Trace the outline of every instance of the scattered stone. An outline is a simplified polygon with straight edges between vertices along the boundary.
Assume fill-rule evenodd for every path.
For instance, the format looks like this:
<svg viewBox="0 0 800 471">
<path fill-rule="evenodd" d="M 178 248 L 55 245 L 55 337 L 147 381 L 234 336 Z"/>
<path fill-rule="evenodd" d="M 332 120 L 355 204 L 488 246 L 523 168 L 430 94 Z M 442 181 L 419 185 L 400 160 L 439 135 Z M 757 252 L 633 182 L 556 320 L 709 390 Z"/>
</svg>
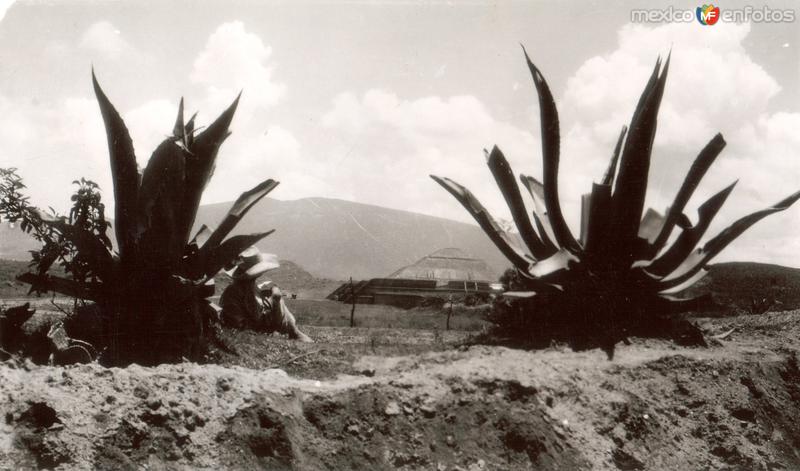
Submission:
<svg viewBox="0 0 800 471">
<path fill-rule="evenodd" d="M 484 460 L 483 459 L 479 459 L 476 463 L 474 463 L 469 466 L 468 471 L 483 471 L 485 468 L 486 464 Z"/>
<path fill-rule="evenodd" d="M 741 408 L 736 408 L 731 411 L 731 415 L 739 420 L 748 422 L 752 423 L 756 423 L 756 414 L 754 410 L 743 407 L 739 407 Z"/>
<path fill-rule="evenodd" d="M 397 402 L 396 401 L 392 401 L 387 404 L 387 405 L 384 411 L 385 414 L 389 416 L 395 416 L 400 414 L 400 408 Z"/>
<path fill-rule="evenodd" d="M 19 421 L 26 422 L 36 427 L 47 428 L 51 427 L 53 424 L 61 422 L 57 415 L 56 411 L 45 402 L 33 402 L 28 410 L 21 414 Z"/>
<path fill-rule="evenodd" d="M 420 410 L 426 418 L 431 418 L 435 416 L 436 414 L 436 410 L 435 406 L 429 403 L 424 403 L 420 408 Z"/>
<path fill-rule="evenodd" d="M 181 445 L 185 443 L 189 440 L 190 435 L 189 431 L 185 428 L 181 427 L 176 427 L 173 432 L 176 439 L 177 444 Z"/>
<path fill-rule="evenodd" d="M 217 386 L 218 390 L 222 392 L 226 392 L 230 390 L 231 388 L 230 380 L 226 378 L 219 378 L 217 382 Z"/>
<path fill-rule="evenodd" d="M 194 421 L 196 425 L 201 427 L 205 425 L 206 423 L 206 419 L 202 416 L 198 414 L 195 414 L 194 419 Z"/>
<path fill-rule="evenodd" d="M 360 433 L 360 429 L 358 425 L 356 424 L 352 424 L 347 426 L 346 431 L 351 434 L 353 435 L 357 435 Z"/>
<path fill-rule="evenodd" d="M 445 438 L 445 443 L 450 447 L 456 446 L 455 445 L 455 441 L 453 436 L 451 435 L 447 435 Z"/>
<path fill-rule="evenodd" d="M 360 370 L 360 374 L 369 377 L 374 377 L 376 370 L 373 368 L 369 368 L 361 371 Z"/>
<path fill-rule="evenodd" d="M 149 390 L 141 385 L 137 385 L 136 387 L 135 385 L 133 392 L 134 396 L 140 399 L 147 399 L 150 394 Z"/>
<path fill-rule="evenodd" d="M 147 407 L 148 407 L 152 410 L 156 410 L 160 408 L 163 402 L 159 399 L 155 398 L 154 399 L 148 400 L 147 403 Z"/>
</svg>

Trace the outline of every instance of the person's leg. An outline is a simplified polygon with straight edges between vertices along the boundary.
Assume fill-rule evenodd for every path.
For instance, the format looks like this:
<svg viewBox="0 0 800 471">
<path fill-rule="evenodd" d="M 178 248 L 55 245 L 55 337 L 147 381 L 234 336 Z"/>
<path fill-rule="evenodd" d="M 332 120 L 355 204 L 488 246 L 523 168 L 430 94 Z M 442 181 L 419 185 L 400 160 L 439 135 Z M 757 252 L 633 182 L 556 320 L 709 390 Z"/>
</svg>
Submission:
<svg viewBox="0 0 800 471">
<path fill-rule="evenodd" d="M 282 332 L 288 335 L 292 339 L 298 340 L 302 342 L 313 342 L 313 340 L 307 335 L 299 330 L 299 329 L 296 325 L 296 321 L 292 313 L 290 312 L 283 299 L 281 298 L 278 305 L 279 305 L 282 316 L 281 327 L 282 325 Z"/>
</svg>

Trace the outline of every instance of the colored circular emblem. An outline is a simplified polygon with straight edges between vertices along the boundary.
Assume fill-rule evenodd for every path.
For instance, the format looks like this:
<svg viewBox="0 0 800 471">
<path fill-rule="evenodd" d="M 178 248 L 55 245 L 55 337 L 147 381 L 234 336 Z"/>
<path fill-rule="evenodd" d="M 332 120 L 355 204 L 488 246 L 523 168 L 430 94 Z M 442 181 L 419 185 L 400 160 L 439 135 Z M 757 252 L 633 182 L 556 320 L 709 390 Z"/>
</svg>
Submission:
<svg viewBox="0 0 800 471">
<path fill-rule="evenodd" d="M 696 7 L 696 15 L 697 19 L 701 24 L 706 25 L 714 25 L 719 20 L 720 16 L 720 9 L 712 4 L 705 4 L 701 7 Z"/>
</svg>

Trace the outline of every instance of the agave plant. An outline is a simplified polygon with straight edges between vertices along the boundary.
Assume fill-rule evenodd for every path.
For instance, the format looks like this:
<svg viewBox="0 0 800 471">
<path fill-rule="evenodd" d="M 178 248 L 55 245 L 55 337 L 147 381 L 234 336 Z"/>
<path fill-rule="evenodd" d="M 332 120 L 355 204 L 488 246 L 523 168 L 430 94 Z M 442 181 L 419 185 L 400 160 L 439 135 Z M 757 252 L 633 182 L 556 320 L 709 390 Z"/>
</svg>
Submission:
<svg viewBox="0 0 800 471">
<path fill-rule="evenodd" d="M 657 115 L 664 91 L 669 65 L 669 56 L 663 65 L 659 58 L 635 109 L 629 128 L 622 128 L 605 175 L 582 199 L 582 216 L 579 237 L 574 236 L 563 217 L 558 192 L 558 175 L 560 144 L 558 115 L 552 94 L 541 73 L 522 48 L 538 95 L 541 121 L 543 168 L 543 181 L 521 174 L 519 180 L 534 201 L 531 219 L 509 163 L 497 147 L 486 153 L 488 165 L 510 210 L 519 234 L 509 233 L 501 227 L 467 188 L 447 178 L 430 175 L 461 203 L 515 268 L 521 281 L 504 295 L 508 298 L 521 299 L 530 335 L 562 336 L 578 347 L 601 346 L 612 356 L 615 344 L 629 334 L 662 329 L 668 315 L 696 309 L 710 300 L 710 296 L 680 297 L 676 295 L 706 275 L 708 262 L 749 227 L 766 216 L 786 209 L 800 198 L 800 191 L 770 207 L 741 218 L 699 248 L 695 249 L 715 216 L 733 189 L 735 182 L 717 193 L 698 207 L 698 222 L 692 224 L 683 212 L 690 198 L 706 172 L 725 146 L 724 138 L 718 133 L 702 150 L 690 168 L 665 216 L 644 206 L 652 148 L 657 125 Z M 669 237 L 678 229 L 677 237 Z"/>
<path fill-rule="evenodd" d="M 214 121 L 200 132 L 195 126 L 195 115 L 185 122 L 182 98 L 172 134 L 158 146 L 142 172 L 138 169 L 131 139 L 123 120 L 100 87 L 93 73 L 93 85 L 105 125 L 109 150 L 115 202 L 114 226 L 118 251 L 112 251 L 103 231 L 99 234 L 64 218 L 51 218 L 45 222 L 74 246 L 82 260 L 87 278 L 80 280 L 51 276 L 44 273 L 53 259 L 39 264 L 40 272 L 23 274 L 20 278 L 40 290 L 51 290 L 95 303 L 101 315 L 110 361 L 116 363 L 138 362 L 148 364 L 179 359 L 183 356 L 197 358 L 207 332 L 211 306 L 206 298 L 214 293 L 213 277 L 222 268 L 232 263 L 238 254 L 273 231 L 228 237 L 233 228 L 255 204 L 279 184 L 269 178 L 240 196 L 214 232 L 203 226 L 193 238 L 192 233 L 202 193 L 212 175 L 220 146 L 230 134 L 228 129 L 238 104 L 239 97 Z"/>
</svg>

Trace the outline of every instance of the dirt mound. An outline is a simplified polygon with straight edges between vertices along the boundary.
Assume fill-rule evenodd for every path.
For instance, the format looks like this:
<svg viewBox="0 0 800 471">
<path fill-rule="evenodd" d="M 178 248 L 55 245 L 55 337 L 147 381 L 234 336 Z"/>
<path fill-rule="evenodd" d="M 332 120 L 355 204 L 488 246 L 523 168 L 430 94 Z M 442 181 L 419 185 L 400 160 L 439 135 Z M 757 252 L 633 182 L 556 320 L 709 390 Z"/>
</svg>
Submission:
<svg viewBox="0 0 800 471">
<path fill-rule="evenodd" d="M 190 364 L 105 369 L 98 366 L 42 367 L 8 361 L 0 364 L 0 464 L 0 469 L 50 468 L 65 469 L 219 469 L 392 469 L 479 470 L 502 469 L 799 469 L 800 447 L 800 329 L 794 312 L 764 316 L 706 321 L 705 328 L 716 333 L 736 326 L 734 333 L 708 349 L 679 348 L 665 342 L 639 341 L 620 349 L 613 363 L 598 351 L 576 353 L 555 348 L 538 353 L 484 346 L 398 357 L 367 356 L 355 362 L 349 370 L 365 372 L 323 380 L 292 378 L 282 371 Z"/>
</svg>

